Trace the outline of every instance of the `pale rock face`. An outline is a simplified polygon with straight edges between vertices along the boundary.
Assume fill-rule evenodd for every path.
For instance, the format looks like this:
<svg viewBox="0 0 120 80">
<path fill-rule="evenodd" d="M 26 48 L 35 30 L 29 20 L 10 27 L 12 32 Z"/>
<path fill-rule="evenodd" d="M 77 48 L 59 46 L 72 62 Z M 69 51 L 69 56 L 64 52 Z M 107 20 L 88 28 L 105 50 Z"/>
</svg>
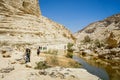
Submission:
<svg viewBox="0 0 120 80">
<path fill-rule="evenodd" d="M 70 31 L 64 27 L 64 26 L 57 23 L 41 15 L 40 8 L 39 10 L 38 0 L 0 0 L 0 44 L 1 42 L 0 46 L 11 46 L 17 48 L 17 49 L 21 47 L 23 51 L 25 45 L 32 45 L 32 47 L 34 47 L 33 45 L 41 45 L 46 44 L 46 45 L 50 43 L 51 44 L 58 44 L 56 43 L 62 44 L 70 42 L 71 42 L 75 41 L 73 40 L 74 38 Z"/>
<path fill-rule="evenodd" d="M 20 15 L 25 14 L 29 14 L 33 15 L 40 16 L 41 14 L 39 7 L 38 0 L 0 0 L 0 13 L 13 15 L 14 14 L 22 14 Z"/>
</svg>

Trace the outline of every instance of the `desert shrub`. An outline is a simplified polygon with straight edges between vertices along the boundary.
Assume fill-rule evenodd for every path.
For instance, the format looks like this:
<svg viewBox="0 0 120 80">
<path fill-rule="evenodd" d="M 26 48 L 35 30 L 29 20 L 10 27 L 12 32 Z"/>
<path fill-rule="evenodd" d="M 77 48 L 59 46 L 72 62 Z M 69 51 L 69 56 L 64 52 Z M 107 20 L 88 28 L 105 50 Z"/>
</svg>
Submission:
<svg viewBox="0 0 120 80">
<path fill-rule="evenodd" d="M 40 47 L 42 48 L 40 49 L 47 50 L 47 47 Z"/>
<path fill-rule="evenodd" d="M 64 37 L 68 37 L 67 36 L 64 32 L 63 35 Z"/>
<path fill-rule="evenodd" d="M 101 48 L 100 47 L 104 46 L 102 42 L 100 42 L 97 38 L 94 43 L 95 45 L 95 47 Z"/>
<path fill-rule="evenodd" d="M 105 43 L 103 41 L 99 41 L 97 38 L 94 42 L 95 46 L 96 47 L 100 48 L 105 46 Z"/>
<path fill-rule="evenodd" d="M 69 51 L 73 46 L 75 44 L 71 43 L 69 43 L 68 42 L 67 47 Z"/>
<path fill-rule="evenodd" d="M 100 47 L 100 42 L 97 38 L 94 43 L 96 47 Z"/>
<path fill-rule="evenodd" d="M 71 61 L 68 63 L 70 67 L 75 68 L 80 68 L 81 66 L 81 64 L 77 62 L 71 62 Z"/>
<path fill-rule="evenodd" d="M 67 53 L 66 57 L 71 58 L 73 57 L 73 51 L 74 51 L 72 47 L 73 47 L 73 43 L 68 43 L 67 46 Z"/>
<path fill-rule="evenodd" d="M 35 64 L 38 65 L 34 68 L 37 69 L 45 69 L 49 67 L 46 62 L 46 61 L 41 62 L 41 61 Z"/>
<path fill-rule="evenodd" d="M 88 35 L 86 36 L 85 36 L 83 41 L 84 43 L 88 43 L 92 41 L 90 37 Z"/>
<path fill-rule="evenodd" d="M 66 57 L 71 58 L 73 57 L 73 53 L 71 52 L 67 52 L 67 53 Z"/>
</svg>

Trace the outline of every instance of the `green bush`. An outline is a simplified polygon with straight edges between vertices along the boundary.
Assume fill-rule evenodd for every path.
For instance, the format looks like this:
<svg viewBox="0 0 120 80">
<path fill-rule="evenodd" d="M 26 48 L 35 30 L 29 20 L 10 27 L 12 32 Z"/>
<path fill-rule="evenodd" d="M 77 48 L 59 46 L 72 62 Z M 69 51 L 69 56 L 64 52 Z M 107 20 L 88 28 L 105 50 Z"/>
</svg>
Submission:
<svg viewBox="0 0 120 80">
<path fill-rule="evenodd" d="M 68 43 L 67 46 L 68 49 L 71 49 L 72 48 L 74 44 L 72 43 Z"/>
<path fill-rule="evenodd" d="M 91 38 L 87 35 L 86 37 L 85 35 L 83 42 L 86 43 L 87 43 L 91 42 Z"/>
<path fill-rule="evenodd" d="M 73 53 L 71 52 L 67 52 L 67 53 L 66 57 L 71 58 L 73 57 Z"/>
<path fill-rule="evenodd" d="M 68 37 L 67 36 L 64 32 L 63 35 L 64 37 Z"/>
<path fill-rule="evenodd" d="M 73 57 L 73 51 L 75 50 L 72 49 L 73 45 L 73 43 L 68 43 L 67 46 L 67 53 L 66 57 L 71 58 Z"/>
<path fill-rule="evenodd" d="M 45 69 L 49 67 L 45 61 L 41 62 L 41 61 L 35 64 L 38 65 L 34 68 L 37 69 Z"/>
<path fill-rule="evenodd" d="M 74 62 L 70 62 L 68 63 L 70 67 L 75 68 L 80 68 L 81 66 L 81 64 L 77 62 L 72 63 Z"/>
<path fill-rule="evenodd" d="M 95 41 L 95 46 L 97 47 L 101 47 L 101 44 L 99 40 L 97 38 Z"/>
<path fill-rule="evenodd" d="M 100 42 L 97 38 L 94 43 L 96 45 L 94 46 L 100 48 L 105 46 L 105 45 L 104 41 L 102 41 Z"/>
</svg>

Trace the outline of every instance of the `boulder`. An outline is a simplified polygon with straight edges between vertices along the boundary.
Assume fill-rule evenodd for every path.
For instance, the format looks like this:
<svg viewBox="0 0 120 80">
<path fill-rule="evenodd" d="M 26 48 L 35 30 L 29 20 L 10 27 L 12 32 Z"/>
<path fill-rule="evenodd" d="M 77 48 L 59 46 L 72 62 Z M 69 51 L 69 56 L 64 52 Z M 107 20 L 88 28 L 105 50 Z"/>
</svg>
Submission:
<svg viewBox="0 0 120 80">
<path fill-rule="evenodd" d="M 26 66 L 28 68 L 32 68 L 32 64 L 30 63 L 26 63 L 25 67 Z"/>
<path fill-rule="evenodd" d="M 83 50 L 82 53 L 82 55 L 92 55 L 93 52 L 90 50 Z"/>
<path fill-rule="evenodd" d="M 118 41 L 119 40 L 115 39 L 115 35 L 111 32 L 109 36 L 106 41 L 108 49 L 109 48 L 113 48 L 118 47 Z"/>
</svg>

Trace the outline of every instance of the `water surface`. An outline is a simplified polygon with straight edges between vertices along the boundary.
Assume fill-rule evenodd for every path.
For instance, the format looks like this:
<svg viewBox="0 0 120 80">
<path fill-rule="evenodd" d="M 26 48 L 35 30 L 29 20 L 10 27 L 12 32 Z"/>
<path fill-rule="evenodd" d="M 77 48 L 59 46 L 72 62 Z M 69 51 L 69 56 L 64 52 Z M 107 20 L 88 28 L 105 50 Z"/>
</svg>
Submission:
<svg viewBox="0 0 120 80">
<path fill-rule="evenodd" d="M 82 64 L 83 68 L 84 68 L 89 72 L 94 75 L 95 75 L 104 80 L 110 80 L 109 77 L 109 76 L 105 69 L 102 69 L 104 68 L 94 66 L 86 62 L 86 61 L 79 57 L 75 56 L 73 56 L 73 59 L 81 64 Z"/>
</svg>

